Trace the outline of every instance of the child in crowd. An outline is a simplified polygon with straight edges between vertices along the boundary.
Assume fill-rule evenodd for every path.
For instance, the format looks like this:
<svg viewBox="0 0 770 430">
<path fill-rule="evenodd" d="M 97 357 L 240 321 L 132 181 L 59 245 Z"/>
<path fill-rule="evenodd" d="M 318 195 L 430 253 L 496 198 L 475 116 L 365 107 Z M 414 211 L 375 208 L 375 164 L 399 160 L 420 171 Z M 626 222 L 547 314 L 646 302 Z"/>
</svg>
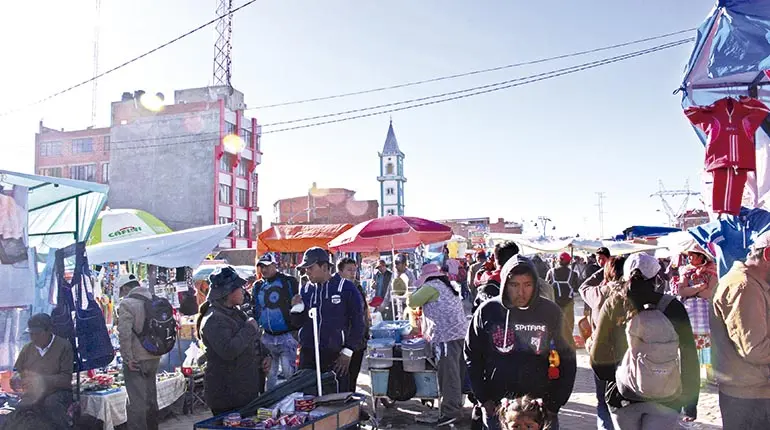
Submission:
<svg viewBox="0 0 770 430">
<path fill-rule="evenodd" d="M 498 412 L 499 421 L 503 430 L 540 430 L 545 429 L 546 412 L 543 403 L 542 399 L 536 399 L 526 395 L 513 399 L 503 399 Z"/>
</svg>

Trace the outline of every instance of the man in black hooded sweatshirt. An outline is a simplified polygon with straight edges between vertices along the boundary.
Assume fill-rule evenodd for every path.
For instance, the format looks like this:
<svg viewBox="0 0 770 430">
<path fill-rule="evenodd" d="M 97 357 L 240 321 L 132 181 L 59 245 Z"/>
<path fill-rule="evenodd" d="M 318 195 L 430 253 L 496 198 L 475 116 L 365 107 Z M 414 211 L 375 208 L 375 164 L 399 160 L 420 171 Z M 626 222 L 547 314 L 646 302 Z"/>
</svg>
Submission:
<svg viewBox="0 0 770 430">
<path fill-rule="evenodd" d="M 465 355 L 474 395 L 483 405 L 484 425 L 491 430 L 501 429 L 495 411 L 502 399 L 528 395 L 543 399 L 552 429 L 558 429 L 558 412 L 571 396 L 576 374 L 576 353 L 562 336 L 563 317 L 558 305 L 539 296 L 536 270 L 528 258 L 518 255 L 507 261 L 501 272 L 501 279 L 504 283 L 499 296 L 484 303 L 475 312 L 465 340 Z M 550 368 L 549 356 L 558 355 L 558 366 Z"/>
</svg>

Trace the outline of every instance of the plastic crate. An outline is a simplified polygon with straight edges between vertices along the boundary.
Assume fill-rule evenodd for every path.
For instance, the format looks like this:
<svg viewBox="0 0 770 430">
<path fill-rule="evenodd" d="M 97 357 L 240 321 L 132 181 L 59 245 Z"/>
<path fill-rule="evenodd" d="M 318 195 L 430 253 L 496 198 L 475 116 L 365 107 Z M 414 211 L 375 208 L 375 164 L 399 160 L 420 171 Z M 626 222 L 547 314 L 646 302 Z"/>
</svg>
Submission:
<svg viewBox="0 0 770 430">
<path fill-rule="evenodd" d="M 408 335 L 411 331 L 411 325 L 409 321 L 404 321 L 400 320 L 398 321 L 384 321 L 376 325 L 371 328 L 371 334 L 373 339 L 384 338 L 388 338 L 393 339 L 396 343 L 400 342 L 402 337 Z"/>
<path fill-rule="evenodd" d="M 417 390 L 415 398 L 438 398 L 439 393 L 438 390 L 437 375 L 436 371 L 431 370 L 410 373 L 414 376 Z M 373 396 L 387 396 L 389 369 L 370 369 L 372 392 Z"/>
</svg>

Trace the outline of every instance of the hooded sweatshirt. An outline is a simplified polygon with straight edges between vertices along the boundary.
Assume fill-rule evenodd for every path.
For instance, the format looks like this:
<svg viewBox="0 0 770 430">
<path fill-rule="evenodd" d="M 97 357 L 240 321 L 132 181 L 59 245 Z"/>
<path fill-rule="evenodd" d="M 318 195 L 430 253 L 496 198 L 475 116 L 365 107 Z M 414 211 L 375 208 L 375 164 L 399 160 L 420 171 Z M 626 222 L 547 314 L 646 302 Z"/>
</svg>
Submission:
<svg viewBox="0 0 770 430">
<path fill-rule="evenodd" d="M 575 353 L 562 336 L 562 312 L 556 304 L 539 296 L 539 283 L 535 282 L 535 291 L 526 307 L 515 307 L 508 296 L 505 287 L 501 288 L 499 296 L 484 303 L 475 312 L 465 340 L 465 355 L 474 394 L 481 403 L 492 401 L 498 402 L 505 397 L 515 397 L 527 394 L 544 399 L 546 409 L 556 413 L 568 401 L 573 388 L 576 372 L 576 360 Z M 501 279 L 507 280 L 514 269 L 522 265 L 535 281 L 538 277 L 534 266 L 527 258 L 517 255 L 509 260 L 502 268 Z M 555 349 L 560 357 L 559 378 L 551 380 L 548 376 L 550 349 Z"/>
</svg>

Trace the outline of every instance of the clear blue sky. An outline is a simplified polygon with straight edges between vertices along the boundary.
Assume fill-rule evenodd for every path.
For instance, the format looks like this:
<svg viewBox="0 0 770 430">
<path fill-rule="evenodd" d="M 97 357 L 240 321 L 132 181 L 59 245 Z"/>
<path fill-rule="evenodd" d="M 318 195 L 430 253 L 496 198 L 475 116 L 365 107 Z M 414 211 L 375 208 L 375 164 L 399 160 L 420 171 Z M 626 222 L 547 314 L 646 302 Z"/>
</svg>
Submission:
<svg viewBox="0 0 770 430">
<path fill-rule="evenodd" d="M 433 218 L 489 216 L 517 220 L 549 215 L 561 234 L 598 235 L 597 191 L 605 191 L 605 234 L 611 234 L 633 224 L 659 224 L 665 221 L 659 201 L 649 197 L 661 179 L 668 188 L 682 188 L 686 179 L 699 190 L 703 149 L 681 111 L 678 97 L 671 94 L 678 85 L 692 46 L 687 45 L 624 62 L 534 84 L 454 102 L 396 113 L 392 118 L 405 159 L 407 214 Z M 328 1 L 320 2 L 263 0 L 239 12 L 234 18 L 233 85 L 245 94 L 247 104 L 253 106 L 357 90 L 568 53 L 699 26 L 714 1 L 535 1 Z M 33 16 L 24 2 L 4 2 L 0 9 L 3 20 L 0 30 L 6 64 L 0 71 L 4 87 L 0 112 L 33 101 L 92 76 L 93 2 L 41 0 L 35 3 Z M 260 207 L 269 222 L 275 199 L 304 194 L 314 180 L 321 187 L 356 188 L 359 198 L 379 198 L 377 151 L 382 148 L 388 124 L 388 115 L 263 137 L 264 162 L 260 169 Z M 214 17 L 215 0 L 102 1 L 100 65 L 103 70 L 151 48 Z M 211 82 L 214 35 L 211 27 L 99 81 L 99 126 L 109 123 L 109 103 L 118 99 L 123 91 L 142 89 L 172 94 L 174 89 L 204 86 Z M 49 126 L 73 129 L 90 125 L 91 84 L 53 100 L 0 120 L 0 168 L 29 172 L 33 171 L 33 144 L 39 118 Z M 326 102 L 255 112 L 262 124 L 433 94 L 545 71 L 651 46 L 647 45 L 417 87 Z"/>
</svg>

